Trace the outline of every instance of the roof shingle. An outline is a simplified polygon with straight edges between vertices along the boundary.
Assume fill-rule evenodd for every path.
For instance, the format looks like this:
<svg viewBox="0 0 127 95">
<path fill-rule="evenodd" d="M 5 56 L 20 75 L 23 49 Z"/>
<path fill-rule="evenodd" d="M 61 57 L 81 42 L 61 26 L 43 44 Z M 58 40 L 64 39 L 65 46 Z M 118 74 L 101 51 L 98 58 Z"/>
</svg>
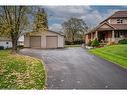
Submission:
<svg viewBox="0 0 127 95">
<path fill-rule="evenodd" d="M 127 30 L 127 24 L 112 24 L 112 26 L 116 28 L 118 30 Z"/>
<path fill-rule="evenodd" d="M 127 17 L 127 11 L 118 11 L 114 13 L 110 18 L 121 17 Z"/>
</svg>

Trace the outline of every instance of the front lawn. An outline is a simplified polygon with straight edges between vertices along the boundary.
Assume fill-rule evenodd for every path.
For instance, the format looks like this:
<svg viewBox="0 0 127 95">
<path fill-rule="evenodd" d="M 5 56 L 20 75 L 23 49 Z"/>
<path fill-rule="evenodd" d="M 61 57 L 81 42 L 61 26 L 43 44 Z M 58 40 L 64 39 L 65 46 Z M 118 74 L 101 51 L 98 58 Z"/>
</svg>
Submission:
<svg viewBox="0 0 127 95">
<path fill-rule="evenodd" d="M 98 48 L 90 50 L 90 52 L 99 56 L 110 61 L 119 65 L 125 68 L 127 68 L 127 45 L 115 45 L 111 46 L 107 46 L 103 48 Z"/>
<path fill-rule="evenodd" d="M 3 50 L 5 51 L 0 51 L 0 89 L 44 89 L 45 85 L 46 77 L 45 70 L 41 60 L 34 58 L 22 55 L 11 55 L 9 50 L 8 51 L 6 50 L 7 51 Z"/>
<path fill-rule="evenodd" d="M 77 47 L 81 47 L 81 45 L 65 45 L 65 48 Z"/>
</svg>

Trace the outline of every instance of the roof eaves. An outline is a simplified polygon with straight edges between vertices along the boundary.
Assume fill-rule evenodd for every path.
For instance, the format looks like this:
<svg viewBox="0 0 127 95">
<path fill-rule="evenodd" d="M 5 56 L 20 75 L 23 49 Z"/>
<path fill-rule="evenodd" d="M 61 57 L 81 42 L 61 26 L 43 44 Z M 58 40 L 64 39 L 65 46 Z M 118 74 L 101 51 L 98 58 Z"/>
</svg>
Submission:
<svg viewBox="0 0 127 95">
<path fill-rule="evenodd" d="M 57 32 L 50 30 L 47 31 L 52 32 L 58 34 L 62 36 L 64 36 L 64 34 L 62 33 Z"/>
</svg>

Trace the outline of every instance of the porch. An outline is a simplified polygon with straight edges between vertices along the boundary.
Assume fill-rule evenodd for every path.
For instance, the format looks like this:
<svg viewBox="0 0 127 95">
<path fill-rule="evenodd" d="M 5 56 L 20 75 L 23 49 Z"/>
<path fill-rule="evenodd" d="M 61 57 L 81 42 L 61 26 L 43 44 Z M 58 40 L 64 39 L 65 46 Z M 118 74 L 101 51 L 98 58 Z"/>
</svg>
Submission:
<svg viewBox="0 0 127 95">
<path fill-rule="evenodd" d="M 126 39 L 127 37 L 127 30 L 97 30 L 99 31 L 92 32 L 86 35 L 86 43 L 88 43 L 90 41 L 94 40 L 96 38 L 100 43 L 104 43 L 113 42 L 118 43 L 119 40 Z"/>
</svg>

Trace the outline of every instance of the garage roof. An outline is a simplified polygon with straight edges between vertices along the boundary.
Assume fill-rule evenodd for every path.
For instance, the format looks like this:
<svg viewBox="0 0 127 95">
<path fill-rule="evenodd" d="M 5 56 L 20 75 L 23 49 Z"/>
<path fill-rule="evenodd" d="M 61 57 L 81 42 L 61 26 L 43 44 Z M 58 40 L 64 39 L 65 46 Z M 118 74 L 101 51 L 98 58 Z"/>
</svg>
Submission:
<svg viewBox="0 0 127 95">
<path fill-rule="evenodd" d="M 50 30 L 48 30 L 48 32 L 52 32 L 59 35 L 64 36 L 64 33 L 62 32 L 57 32 Z M 30 32 L 24 33 L 27 34 L 32 33 L 32 31 Z"/>
<path fill-rule="evenodd" d="M 64 33 L 62 32 L 57 32 L 50 30 L 47 31 L 52 32 L 58 34 L 62 36 L 64 36 Z"/>
</svg>

